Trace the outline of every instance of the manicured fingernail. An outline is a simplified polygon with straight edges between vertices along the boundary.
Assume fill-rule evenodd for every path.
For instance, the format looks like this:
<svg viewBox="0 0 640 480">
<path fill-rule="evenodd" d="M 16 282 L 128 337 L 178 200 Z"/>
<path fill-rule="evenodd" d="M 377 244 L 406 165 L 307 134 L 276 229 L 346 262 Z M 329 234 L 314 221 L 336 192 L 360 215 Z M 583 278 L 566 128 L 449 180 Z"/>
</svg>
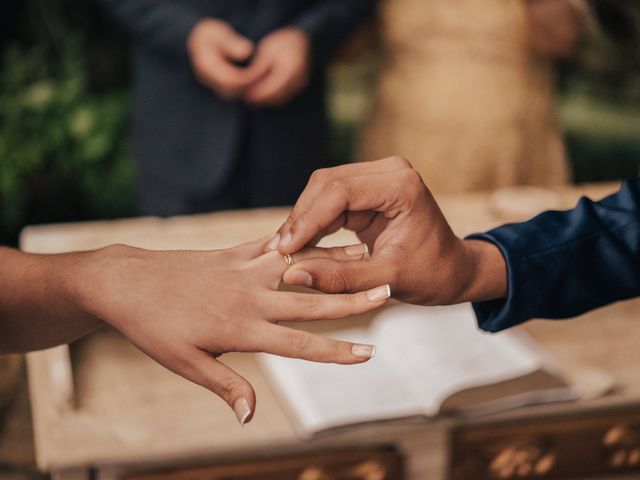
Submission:
<svg viewBox="0 0 640 480">
<path fill-rule="evenodd" d="M 251 409 L 250 408 L 247 400 L 243 397 L 237 400 L 234 404 L 234 411 L 239 422 L 241 426 L 244 426 L 247 420 L 251 413 Z"/>
<path fill-rule="evenodd" d="M 270 240 L 266 246 L 266 250 L 272 251 L 276 249 L 280 240 L 280 234 L 276 232 L 276 235 Z"/>
<path fill-rule="evenodd" d="M 388 298 L 391 296 L 390 286 L 388 284 L 383 286 L 377 287 L 367 292 L 367 297 L 369 301 L 374 302 L 379 302 Z"/>
<path fill-rule="evenodd" d="M 294 285 L 305 286 L 309 287 L 313 285 L 313 280 L 311 275 L 307 272 L 303 270 L 292 270 L 285 274 L 286 280 L 285 278 L 286 283 Z"/>
<path fill-rule="evenodd" d="M 279 246 L 284 247 L 288 246 L 291 243 L 292 239 L 292 235 L 290 231 L 287 231 L 281 239 L 279 245 Z"/>
<path fill-rule="evenodd" d="M 369 359 L 374 357 L 376 352 L 376 347 L 371 345 L 358 345 L 356 344 L 352 346 L 352 354 L 354 357 L 361 358 Z"/>
<path fill-rule="evenodd" d="M 368 247 L 367 245 L 363 243 L 364 244 L 353 245 L 344 247 L 344 250 L 347 255 L 354 256 L 360 256 L 364 255 L 368 253 Z"/>
</svg>

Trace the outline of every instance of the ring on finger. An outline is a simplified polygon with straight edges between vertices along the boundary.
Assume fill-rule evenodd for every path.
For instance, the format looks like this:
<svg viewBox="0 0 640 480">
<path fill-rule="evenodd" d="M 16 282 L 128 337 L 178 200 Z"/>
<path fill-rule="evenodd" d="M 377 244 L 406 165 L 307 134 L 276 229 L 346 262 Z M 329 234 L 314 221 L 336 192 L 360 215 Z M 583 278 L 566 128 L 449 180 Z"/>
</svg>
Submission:
<svg viewBox="0 0 640 480">
<path fill-rule="evenodd" d="M 294 260 L 292 255 L 288 254 L 284 254 L 283 257 L 285 262 L 288 266 L 292 266 L 294 264 Z"/>
</svg>

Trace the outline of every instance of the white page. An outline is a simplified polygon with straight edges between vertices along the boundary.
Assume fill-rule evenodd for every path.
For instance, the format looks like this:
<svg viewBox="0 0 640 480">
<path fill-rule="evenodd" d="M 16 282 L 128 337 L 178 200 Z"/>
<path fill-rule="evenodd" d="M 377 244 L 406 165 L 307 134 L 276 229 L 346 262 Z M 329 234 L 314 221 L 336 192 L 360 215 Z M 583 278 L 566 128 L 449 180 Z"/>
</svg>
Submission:
<svg viewBox="0 0 640 480">
<path fill-rule="evenodd" d="M 436 415 L 442 402 L 453 393 L 468 388 L 490 384 L 519 377 L 535 371 L 542 367 L 542 357 L 517 339 L 513 333 L 489 334 L 479 330 L 470 303 L 446 307 L 423 307 L 404 304 L 396 304 L 377 315 L 372 335 L 381 355 L 386 349 L 397 354 L 388 355 L 388 366 L 423 407 L 423 412 L 428 415 Z"/>
<path fill-rule="evenodd" d="M 383 348 L 374 358 L 363 364 L 348 365 L 325 364 L 261 354 L 259 360 L 272 385 L 276 386 L 284 402 L 301 426 L 308 432 L 314 432 L 334 427 L 356 423 L 418 415 L 422 413 L 420 404 L 388 367 L 388 356 L 393 353 L 390 348 Z M 359 343 L 371 343 L 370 331 L 360 328 L 337 332 L 331 337 Z"/>
</svg>

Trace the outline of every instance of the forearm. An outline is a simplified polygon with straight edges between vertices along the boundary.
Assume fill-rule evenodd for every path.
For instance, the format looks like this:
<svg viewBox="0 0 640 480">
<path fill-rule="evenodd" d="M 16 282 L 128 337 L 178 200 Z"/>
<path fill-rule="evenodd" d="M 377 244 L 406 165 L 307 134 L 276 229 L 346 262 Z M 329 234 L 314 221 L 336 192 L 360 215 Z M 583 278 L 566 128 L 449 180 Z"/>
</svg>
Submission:
<svg viewBox="0 0 640 480">
<path fill-rule="evenodd" d="M 84 311 L 80 304 L 77 287 L 78 282 L 89 281 L 82 278 L 82 265 L 92 256 L 92 252 L 55 255 L 40 255 L 28 254 L 11 249 L 0 247 L 0 264 L 2 268 L 0 275 L 0 353 L 26 351 L 45 348 L 71 341 L 100 326 L 101 322 Z"/>
</svg>

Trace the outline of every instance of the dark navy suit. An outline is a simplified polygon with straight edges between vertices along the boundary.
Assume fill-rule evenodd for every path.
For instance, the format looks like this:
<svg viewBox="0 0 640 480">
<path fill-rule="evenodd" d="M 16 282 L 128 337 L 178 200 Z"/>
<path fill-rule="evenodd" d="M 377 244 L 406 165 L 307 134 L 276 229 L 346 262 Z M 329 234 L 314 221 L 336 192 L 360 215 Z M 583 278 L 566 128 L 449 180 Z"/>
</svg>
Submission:
<svg viewBox="0 0 640 480">
<path fill-rule="evenodd" d="M 370 12 L 373 0 L 99 0 L 136 39 L 133 150 L 138 169 L 141 210 L 143 214 L 170 215 L 228 208 L 253 207 L 294 203 L 313 170 L 326 165 L 328 160 L 328 134 L 324 90 L 324 66 L 333 52 Z M 285 26 L 298 26 L 310 36 L 314 68 L 308 87 L 297 97 L 285 105 L 275 108 L 251 108 L 239 101 L 226 101 L 194 79 L 186 48 L 188 35 L 197 22 L 207 17 L 224 20 L 240 33 L 256 42 L 272 31 Z"/>
<path fill-rule="evenodd" d="M 598 202 L 583 198 L 573 210 L 563 212 L 548 211 L 524 223 L 506 225 L 482 234 L 476 234 L 469 237 L 493 242 L 500 248 L 508 267 L 508 296 L 506 300 L 473 304 L 479 325 L 483 329 L 494 332 L 516 325 L 532 318 L 558 319 L 572 317 L 601 306 L 640 295 L 640 180 L 625 181 L 620 191 Z"/>
</svg>

